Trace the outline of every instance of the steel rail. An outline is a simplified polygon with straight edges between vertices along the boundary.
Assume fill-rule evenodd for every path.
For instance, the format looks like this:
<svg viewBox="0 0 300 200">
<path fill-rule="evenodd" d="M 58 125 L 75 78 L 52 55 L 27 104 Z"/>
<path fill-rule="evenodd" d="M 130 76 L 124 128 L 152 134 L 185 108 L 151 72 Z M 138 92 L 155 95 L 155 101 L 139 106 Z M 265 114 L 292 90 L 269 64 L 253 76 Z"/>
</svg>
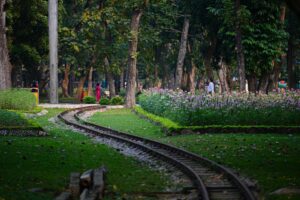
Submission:
<svg viewBox="0 0 300 200">
<path fill-rule="evenodd" d="M 88 129 L 89 132 L 94 132 L 94 134 L 106 134 L 103 132 L 108 132 L 110 137 L 113 135 L 119 137 L 116 139 L 121 140 L 120 137 L 124 140 L 125 138 L 127 143 L 134 143 L 138 145 L 142 145 L 131 140 L 142 142 L 149 145 L 155 146 L 181 156 L 183 156 L 197 162 L 199 162 L 214 169 L 214 170 L 225 174 L 235 185 L 241 192 L 241 193 L 246 200 L 254 200 L 256 199 L 254 195 L 248 187 L 234 172 L 227 168 L 219 164 L 204 157 L 198 155 L 179 148 L 171 145 L 161 143 L 157 141 L 140 137 L 117 131 L 104 127 L 88 122 L 80 118 L 80 115 L 84 113 L 84 112 L 101 109 L 106 109 L 106 107 L 92 106 L 94 107 L 84 107 L 82 108 L 69 110 L 64 112 L 59 115 L 59 118 L 63 120 L 67 124 L 74 126 L 78 128 Z M 163 157 L 168 157 L 167 159 L 178 167 L 188 175 L 193 180 L 198 190 L 201 195 L 201 199 L 209 199 L 208 191 L 206 187 L 201 178 L 194 170 L 185 164 L 165 154 L 163 154 Z M 78 121 L 85 125 L 85 127 L 81 125 L 69 121 L 63 118 L 63 114 L 64 115 L 72 111 L 79 111 L 74 114 L 74 118 Z M 150 149 L 144 145 L 143 145 L 142 149 Z M 190 170 L 190 173 L 195 174 L 193 175 L 189 174 L 188 170 Z M 161 152 L 156 152 L 156 154 L 162 154 Z M 87 126 L 94 128 L 92 129 L 86 127 Z M 151 147 L 151 151 L 155 151 Z"/>
<path fill-rule="evenodd" d="M 210 200 L 208 193 L 205 186 L 203 182 L 196 172 L 191 168 L 185 164 L 181 162 L 180 161 L 160 152 L 153 149 L 147 146 L 119 136 L 100 132 L 70 121 L 64 118 L 63 116 L 67 113 L 79 109 L 74 109 L 63 112 L 57 116 L 65 123 L 74 127 L 96 135 L 100 135 L 105 137 L 108 138 L 112 138 L 116 140 L 124 143 L 124 142 L 139 148 L 146 152 L 159 157 L 170 164 L 172 164 L 176 166 L 183 172 L 188 176 L 195 185 L 198 192 L 199 198 L 200 196 L 202 200 Z"/>
</svg>

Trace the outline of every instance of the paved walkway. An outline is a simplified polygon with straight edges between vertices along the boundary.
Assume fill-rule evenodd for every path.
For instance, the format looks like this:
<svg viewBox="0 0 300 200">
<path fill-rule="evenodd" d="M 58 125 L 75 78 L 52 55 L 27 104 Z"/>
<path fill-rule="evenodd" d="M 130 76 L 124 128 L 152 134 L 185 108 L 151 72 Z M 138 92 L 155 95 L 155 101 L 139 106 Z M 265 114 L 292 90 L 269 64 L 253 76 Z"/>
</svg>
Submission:
<svg viewBox="0 0 300 200">
<path fill-rule="evenodd" d="M 47 108 L 71 108 L 69 109 L 74 108 L 78 108 L 92 106 L 96 106 L 100 104 L 51 104 L 45 103 L 47 104 L 39 104 L 40 107 Z M 107 108 L 124 108 L 124 106 L 122 105 L 119 105 L 115 106 L 107 106 Z"/>
</svg>

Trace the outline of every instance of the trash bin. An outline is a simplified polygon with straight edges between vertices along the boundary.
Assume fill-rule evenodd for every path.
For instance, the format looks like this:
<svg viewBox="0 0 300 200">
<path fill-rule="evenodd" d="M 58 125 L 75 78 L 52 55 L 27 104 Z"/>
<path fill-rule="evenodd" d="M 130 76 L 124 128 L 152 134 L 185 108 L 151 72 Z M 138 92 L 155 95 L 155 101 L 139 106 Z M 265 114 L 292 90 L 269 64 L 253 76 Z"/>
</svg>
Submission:
<svg viewBox="0 0 300 200">
<path fill-rule="evenodd" d="M 34 83 L 33 84 L 31 90 L 31 91 L 34 95 L 36 99 L 36 105 L 40 104 L 39 103 L 39 92 L 38 83 L 36 82 Z"/>
</svg>

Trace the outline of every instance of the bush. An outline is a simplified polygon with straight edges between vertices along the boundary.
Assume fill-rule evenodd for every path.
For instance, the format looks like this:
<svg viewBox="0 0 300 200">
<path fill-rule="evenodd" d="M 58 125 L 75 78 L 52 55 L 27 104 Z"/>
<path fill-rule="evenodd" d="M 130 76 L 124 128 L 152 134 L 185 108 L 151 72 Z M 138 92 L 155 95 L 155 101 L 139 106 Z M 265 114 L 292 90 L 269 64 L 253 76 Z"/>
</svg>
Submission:
<svg viewBox="0 0 300 200">
<path fill-rule="evenodd" d="M 95 97 L 90 96 L 86 96 L 85 98 L 84 96 L 83 102 L 87 104 L 92 104 L 96 103 L 96 101 Z"/>
<path fill-rule="evenodd" d="M 123 87 L 121 90 L 120 88 L 119 96 L 124 97 L 126 96 L 126 91 Z"/>
<path fill-rule="evenodd" d="M 120 105 L 124 104 L 124 99 L 122 97 L 118 96 L 114 97 L 111 99 L 111 104 L 114 105 Z"/>
<path fill-rule="evenodd" d="M 110 100 L 107 98 L 101 98 L 99 104 L 104 105 L 110 105 Z"/>
<path fill-rule="evenodd" d="M 10 90 L 4 90 L 0 91 L 0 109 L 19 110 L 25 111 L 32 110 L 37 106 L 35 97 L 29 90 L 23 89 L 12 89 Z"/>
<path fill-rule="evenodd" d="M 216 125 L 232 125 L 243 126 L 248 125 L 255 126 L 259 125 L 280 126 L 294 126 L 300 124 L 300 93 L 290 93 L 285 96 L 278 94 L 261 95 L 257 96 L 250 94 L 217 95 L 213 96 L 201 95 L 191 95 L 187 93 L 162 90 L 152 91 L 150 90 L 139 96 L 139 103 L 144 110 L 153 114 L 167 118 L 177 123 L 182 126 L 193 126 Z"/>
</svg>

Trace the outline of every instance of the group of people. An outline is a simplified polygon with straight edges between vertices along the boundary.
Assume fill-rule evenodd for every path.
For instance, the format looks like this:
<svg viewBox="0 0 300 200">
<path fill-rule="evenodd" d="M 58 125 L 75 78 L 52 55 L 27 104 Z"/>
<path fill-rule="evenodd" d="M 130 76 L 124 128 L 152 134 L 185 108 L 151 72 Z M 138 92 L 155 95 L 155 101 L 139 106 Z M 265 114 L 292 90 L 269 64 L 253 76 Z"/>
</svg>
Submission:
<svg viewBox="0 0 300 200">
<path fill-rule="evenodd" d="M 101 88 L 100 83 L 97 83 L 95 89 L 95 93 L 96 101 L 99 102 L 101 98 Z M 82 90 L 81 96 L 80 99 L 81 103 L 82 102 L 84 98 L 87 94 L 86 95 L 85 90 Z"/>
</svg>

